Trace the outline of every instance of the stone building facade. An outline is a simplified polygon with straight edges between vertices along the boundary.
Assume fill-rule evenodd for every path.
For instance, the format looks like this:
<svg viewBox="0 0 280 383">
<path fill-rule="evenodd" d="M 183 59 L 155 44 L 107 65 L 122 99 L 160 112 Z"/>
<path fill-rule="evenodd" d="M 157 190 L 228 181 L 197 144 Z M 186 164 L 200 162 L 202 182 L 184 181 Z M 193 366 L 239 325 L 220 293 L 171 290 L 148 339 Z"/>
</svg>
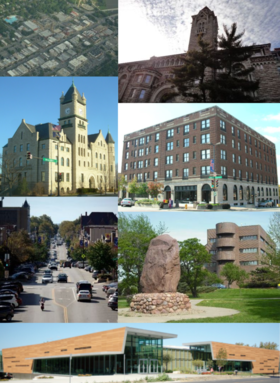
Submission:
<svg viewBox="0 0 280 383">
<path fill-rule="evenodd" d="M 212 255 L 211 263 L 207 264 L 206 268 L 210 271 L 217 273 L 220 277 L 220 273 L 226 263 L 233 263 L 237 265 L 242 269 L 249 273 L 251 271 L 264 266 L 262 263 L 262 258 L 265 254 L 273 251 L 275 247 L 275 243 L 270 238 L 263 228 L 259 225 L 243 226 L 239 226 L 234 223 L 223 222 L 216 224 L 216 229 L 207 229 L 207 241 L 206 248 Z M 234 283 L 232 287 L 237 287 Z"/>
<path fill-rule="evenodd" d="M 95 134 L 88 134 L 87 105 L 85 95 L 81 96 L 73 82 L 65 95 L 63 93 L 60 99 L 60 112 L 59 123 L 61 127 L 59 137 L 53 129 L 57 124 L 47 123 L 35 125 L 28 124 L 24 118 L 13 136 L 3 148 L 3 165 L 2 193 L 12 188 L 9 182 L 11 178 L 17 177 L 12 183 L 14 188 L 24 177 L 31 191 L 39 182 L 44 188 L 44 193 L 53 194 L 58 191 L 58 179 L 60 179 L 59 188 L 61 194 L 75 190 L 79 187 L 109 189 L 115 186 L 115 143 L 109 131 L 105 138 L 100 130 Z M 31 153 L 33 159 L 27 159 L 27 152 Z M 48 159 L 57 160 L 57 163 L 43 160 Z"/>
<path fill-rule="evenodd" d="M 157 181 L 163 183 L 164 191 L 160 198 L 183 202 L 207 202 L 228 203 L 232 206 L 243 206 L 252 205 L 267 199 L 273 199 L 275 204 L 279 202 L 278 187 L 276 153 L 275 144 L 220 108 L 216 107 L 211 107 L 128 134 L 124 136 L 122 163 L 122 174 L 129 183 L 135 176 L 139 182 Z M 214 172 L 219 178 L 217 187 L 213 189 L 212 184 Z M 214 167 L 211 171 L 210 160 L 214 160 Z"/>
<path fill-rule="evenodd" d="M 159 57 L 151 57 L 151 59 L 119 64 L 119 102 L 128 103 L 134 103 L 143 102 L 148 103 L 165 102 L 164 98 L 171 90 L 170 78 L 174 76 L 172 73 L 172 69 L 182 66 L 184 53 L 177 54 Z M 251 75 L 253 80 L 260 80 L 260 89 L 253 95 L 256 101 L 263 102 L 280 102 L 280 47 L 271 51 L 271 44 L 254 45 L 252 58 L 241 64 L 245 69 L 252 66 L 256 69 Z M 189 50 L 198 49 L 198 35 L 202 33 L 204 40 L 215 46 L 215 42 L 218 36 L 218 21 L 213 11 L 206 6 L 196 15 L 192 16 L 192 25 L 189 43 Z M 179 97 L 172 99 L 172 102 L 183 102 L 184 100 Z"/>
</svg>

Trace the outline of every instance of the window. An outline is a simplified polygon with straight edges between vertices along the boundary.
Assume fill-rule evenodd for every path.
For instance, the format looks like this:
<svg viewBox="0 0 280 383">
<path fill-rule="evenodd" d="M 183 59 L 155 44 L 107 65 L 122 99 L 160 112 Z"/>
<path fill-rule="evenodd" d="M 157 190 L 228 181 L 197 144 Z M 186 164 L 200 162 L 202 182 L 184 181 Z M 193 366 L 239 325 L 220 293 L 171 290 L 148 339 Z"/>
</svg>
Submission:
<svg viewBox="0 0 280 383">
<path fill-rule="evenodd" d="M 142 148 L 143 149 L 139 149 L 138 154 L 139 156 L 143 156 L 144 154 L 144 149 Z"/>
<path fill-rule="evenodd" d="M 210 119 L 205 120 L 201 121 L 201 130 L 209 129 L 210 127 Z"/>
<path fill-rule="evenodd" d="M 70 161 L 67 157 L 66 162 L 66 166 L 69 167 L 70 165 Z"/>
<path fill-rule="evenodd" d="M 242 143 L 238 142 L 238 150 L 241 150 L 241 144 Z"/>
<path fill-rule="evenodd" d="M 178 163 L 179 159 L 179 154 L 176 154 L 176 160 Z"/>
<path fill-rule="evenodd" d="M 193 129 L 196 130 L 197 128 L 197 123 L 195 121 L 193 124 Z"/>
<path fill-rule="evenodd" d="M 246 266 L 249 265 L 247 266 L 252 265 L 258 265 L 258 261 L 240 261 L 240 265 Z"/>
<path fill-rule="evenodd" d="M 244 133 L 244 139 L 246 143 L 247 141 L 247 135 L 248 134 Z"/>
<path fill-rule="evenodd" d="M 143 168 L 143 161 L 138 161 L 138 167 L 139 169 Z"/>
<path fill-rule="evenodd" d="M 177 127 L 177 134 L 181 133 L 180 132 L 180 127 Z"/>
<path fill-rule="evenodd" d="M 242 172 L 243 171 L 239 170 L 239 179 L 242 180 Z"/>
<path fill-rule="evenodd" d="M 139 97 L 139 99 L 143 99 L 145 95 L 146 90 L 145 92 L 145 90 L 141 90 Z"/>
<path fill-rule="evenodd" d="M 245 166 L 248 166 L 248 160 L 249 159 L 245 158 Z"/>
<path fill-rule="evenodd" d="M 193 167 L 193 175 L 196 175 L 196 167 Z"/>
<path fill-rule="evenodd" d="M 184 128 L 184 134 L 188 134 L 189 132 L 189 125 L 185 125 Z"/>
<path fill-rule="evenodd" d="M 146 139 L 146 144 L 149 143 L 150 139 L 150 136 L 147 136 Z"/>
<path fill-rule="evenodd" d="M 171 129 L 167 130 L 167 138 L 173 137 L 174 135 L 174 129 Z"/>
<path fill-rule="evenodd" d="M 182 146 L 186 147 L 189 147 L 189 138 L 185 139 L 184 140 L 184 145 Z"/>
<path fill-rule="evenodd" d="M 224 121 L 220 120 L 220 129 L 221 129 L 225 131 L 226 130 L 226 126 Z"/>
<path fill-rule="evenodd" d="M 45 172 L 41 172 L 41 181 L 44 182 L 45 182 L 46 178 L 45 180 Z"/>
<path fill-rule="evenodd" d="M 64 147 L 62 145 L 61 150 L 62 151 L 64 151 Z"/>
<path fill-rule="evenodd" d="M 226 160 L 226 151 L 225 150 L 221 150 L 221 158 L 222 160 Z"/>
<path fill-rule="evenodd" d="M 154 158 L 154 166 L 158 166 L 158 158 Z"/>
<path fill-rule="evenodd" d="M 147 146 L 145 149 L 145 155 L 148 155 L 149 151 L 149 148 Z"/>
<path fill-rule="evenodd" d="M 232 154 L 232 162 L 234 162 L 235 164 L 236 160 L 236 155 L 234 154 Z"/>
<path fill-rule="evenodd" d="M 226 176 L 227 175 L 227 171 L 226 167 L 222 166 L 221 167 L 221 174 L 222 176 Z"/>
<path fill-rule="evenodd" d="M 189 153 L 184 153 L 183 156 L 183 162 L 189 162 Z"/>
<path fill-rule="evenodd" d="M 245 153 L 248 153 L 248 148 L 246 144 L 245 147 Z"/>
<path fill-rule="evenodd" d="M 253 163 L 251 159 L 250 161 L 250 167 L 252 168 L 253 167 Z"/>
<path fill-rule="evenodd" d="M 19 166 L 22 166 L 22 158 L 19 158 Z"/>
<path fill-rule="evenodd" d="M 232 148 L 235 148 L 235 141 L 236 140 L 232 139 Z"/>
<path fill-rule="evenodd" d="M 252 155 L 252 148 L 250 146 L 249 150 L 249 154 Z"/>
<path fill-rule="evenodd" d="M 23 145 L 21 143 L 20 148 L 20 152 L 24 151 L 23 150 Z"/>
<path fill-rule="evenodd" d="M 222 144 L 226 144 L 226 136 L 222 134 L 220 136 L 220 143 Z"/>
<path fill-rule="evenodd" d="M 233 177 L 236 178 L 236 169 L 233 169 Z"/>
<path fill-rule="evenodd" d="M 233 137 L 235 134 L 235 129 L 232 125 L 231 130 Z"/>
<path fill-rule="evenodd" d="M 153 174 L 153 178 L 155 181 L 158 177 L 158 173 L 156 170 Z"/>
<path fill-rule="evenodd" d="M 151 75 L 146 75 L 145 79 L 145 83 L 149 83 L 151 79 Z"/>
<path fill-rule="evenodd" d="M 125 155 L 125 159 L 129 159 L 129 152 L 126 152 Z"/>
<path fill-rule="evenodd" d="M 124 167 L 124 170 L 128 170 L 128 163 L 126 163 Z M 97 165 L 97 164 L 96 163 L 96 165 Z"/>
<path fill-rule="evenodd" d="M 178 139 L 176 142 L 176 147 L 180 147 L 179 146 L 180 141 Z"/>
<path fill-rule="evenodd" d="M 142 80 L 142 75 L 137 75 L 136 78 L 136 80 L 139 84 Z"/>
<path fill-rule="evenodd" d="M 156 133 L 155 136 L 155 141 L 158 141 L 159 139 L 159 133 Z"/>
<path fill-rule="evenodd" d="M 249 174 L 246 170 L 246 180 L 249 181 Z"/>
<path fill-rule="evenodd" d="M 189 170 L 190 169 L 186 168 L 184 169 L 183 170 L 183 177 L 185 178 L 189 177 Z"/>
<path fill-rule="evenodd" d="M 241 156 L 238 156 L 238 164 L 242 164 Z"/>
<path fill-rule="evenodd" d="M 233 190 L 233 200 L 237 200 L 237 187 L 238 186 L 234 185 Z"/>
<path fill-rule="evenodd" d="M 193 136 L 193 144 L 196 144 L 196 136 Z"/>
<path fill-rule="evenodd" d="M 226 184 L 224 184 L 223 187 L 223 201 L 227 201 L 228 199 L 228 189 Z"/>
<path fill-rule="evenodd" d="M 193 159 L 196 159 L 196 151 L 194 151 L 193 154 Z"/>
<path fill-rule="evenodd" d="M 69 182 L 70 180 L 70 173 L 66 173 L 66 182 Z M 127 177 L 127 176 L 128 175 L 124 176 Z"/>
<path fill-rule="evenodd" d="M 166 170 L 165 173 L 165 177 L 169 179 L 172 178 L 172 170 Z"/>
<path fill-rule="evenodd" d="M 206 149 L 208 150 L 202 150 L 201 153 L 201 158 L 202 160 L 209 159 L 210 159 L 210 149 Z"/>
<path fill-rule="evenodd" d="M 210 175 L 210 166 L 202 166 L 201 169 L 201 175 L 203 176 L 207 175 Z"/>
<path fill-rule="evenodd" d="M 139 139 L 139 145 L 144 145 L 145 143 L 145 138 L 143 137 Z"/>
<path fill-rule="evenodd" d="M 127 150 L 130 146 L 130 142 L 126 142 L 126 148 Z"/>
<path fill-rule="evenodd" d="M 240 249 L 240 253 L 256 253 L 258 252 L 258 248 L 246 248 L 244 249 Z"/>
<path fill-rule="evenodd" d="M 242 200 L 243 200 L 243 188 L 241 185 L 239 188 L 239 199 Z"/>
<path fill-rule="evenodd" d="M 144 163 L 144 167 L 146 167 L 147 168 L 149 164 L 149 160 L 145 160 Z"/>
<path fill-rule="evenodd" d="M 133 169 L 136 169 L 137 162 L 135 162 L 137 161 L 133 162 Z"/>
<path fill-rule="evenodd" d="M 168 142 L 166 145 L 166 150 L 168 151 L 173 150 L 173 142 Z"/>
<path fill-rule="evenodd" d="M 251 144 L 251 136 L 248 136 L 249 140 L 249 144 Z"/>
<path fill-rule="evenodd" d="M 210 143 L 210 134 L 204 134 L 206 135 L 201 135 L 201 143 L 203 144 Z"/>
<path fill-rule="evenodd" d="M 31 144 L 27 143 L 26 148 L 29 152 L 30 149 L 30 145 Z"/>
<path fill-rule="evenodd" d="M 154 150 L 155 153 L 158 153 L 159 151 L 159 146 L 157 145 L 155 145 Z"/>
<path fill-rule="evenodd" d="M 240 131 L 241 130 L 237 129 L 237 137 L 240 138 Z"/>
<path fill-rule="evenodd" d="M 166 159 L 166 164 L 168 165 L 173 164 L 173 156 L 167 156 Z"/>
</svg>

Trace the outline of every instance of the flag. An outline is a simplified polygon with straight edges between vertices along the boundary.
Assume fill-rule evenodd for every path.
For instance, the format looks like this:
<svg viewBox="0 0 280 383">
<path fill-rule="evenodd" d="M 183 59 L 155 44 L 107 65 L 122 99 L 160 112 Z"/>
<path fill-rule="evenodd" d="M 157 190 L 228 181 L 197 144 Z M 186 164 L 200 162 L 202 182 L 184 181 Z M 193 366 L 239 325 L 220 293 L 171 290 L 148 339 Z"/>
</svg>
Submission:
<svg viewBox="0 0 280 383">
<path fill-rule="evenodd" d="M 211 159 L 210 162 L 210 172 L 214 172 L 214 159 Z"/>
<path fill-rule="evenodd" d="M 58 138 L 59 140 L 60 136 L 60 133 L 58 132 L 53 132 L 53 136 L 54 138 Z"/>
<path fill-rule="evenodd" d="M 61 126 L 59 125 L 52 125 L 52 129 L 53 131 L 60 132 L 61 130 Z"/>
</svg>

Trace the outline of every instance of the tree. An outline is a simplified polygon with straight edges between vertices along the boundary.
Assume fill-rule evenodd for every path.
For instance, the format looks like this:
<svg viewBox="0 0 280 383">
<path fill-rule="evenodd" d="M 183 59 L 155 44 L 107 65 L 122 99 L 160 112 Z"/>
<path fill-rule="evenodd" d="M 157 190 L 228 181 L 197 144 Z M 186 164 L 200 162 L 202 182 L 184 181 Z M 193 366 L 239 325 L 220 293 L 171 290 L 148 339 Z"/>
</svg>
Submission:
<svg viewBox="0 0 280 383">
<path fill-rule="evenodd" d="M 238 281 L 242 278 L 243 279 L 248 277 L 248 275 L 245 271 L 240 269 L 241 268 L 233 263 L 229 262 L 225 264 L 220 274 L 220 275 L 225 277 L 225 278 L 228 282 L 228 288 L 230 288 L 230 286 L 233 282 Z"/>
<path fill-rule="evenodd" d="M 257 91 L 259 88 L 259 81 L 255 81 L 251 79 L 251 75 L 255 69 L 254 67 L 245 67 L 243 63 L 248 62 L 253 53 L 253 46 L 242 46 L 242 38 L 245 32 L 237 34 L 237 24 L 233 23 L 230 30 L 224 24 L 224 29 L 225 35 L 218 36 L 218 49 L 215 53 L 219 65 L 220 71 L 216 73 L 216 75 L 211 87 L 210 94 L 211 101 L 218 102 L 251 102 L 255 99 L 250 94 Z"/>
<path fill-rule="evenodd" d="M 216 355 L 216 363 L 219 369 L 220 372 L 222 367 L 223 368 L 227 363 L 227 351 L 225 349 L 221 348 Z"/>
<path fill-rule="evenodd" d="M 98 270 L 107 270 L 109 271 L 116 268 L 117 261 L 117 257 L 116 250 L 111 246 L 107 243 L 105 243 L 101 241 L 97 241 L 93 246 L 91 246 L 87 249 L 85 254 L 91 265 L 95 267 Z"/>
<path fill-rule="evenodd" d="M 208 369 L 212 369 L 214 366 L 214 361 L 210 359 L 208 359 L 207 362 L 207 367 Z"/>
<path fill-rule="evenodd" d="M 124 192 L 125 192 L 128 182 L 125 180 L 125 176 L 121 174 L 119 174 L 118 179 L 118 190 Z M 123 197 L 123 194 L 122 195 Z"/>
<path fill-rule="evenodd" d="M 142 182 L 144 183 L 139 183 L 138 185 L 138 189 L 136 193 L 137 196 L 148 197 L 148 186 L 146 182 Z"/>
<path fill-rule="evenodd" d="M 279 279 L 279 275 L 268 267 L 261 267 L 260 268 L 256 268 L 256 269 L 251 271 L 250 274 L 251 277 L 249 285 L 251 287 L 259 287 L 263 288 L 271 286 L 274 284 L 277 285 L 278 279 Z"/>
<path fill-rule="evenodd" d="M 201 360 L 197 359 L 198 360 L 193 360 L 192 363 L 197 369 L 202 368 L 204 364 L 205 363 Z"/>
<path fill-rule="evenodd" d="M 278 348 L 278 344 L 277 344 L 274 342 L 260 342 L 259 348 L 262 348 L 272 350 L 277 350 Z"/>
<path fill-rule="evenodd" d="M 23 181 L 22 176 L 22 172 L 24 172 L 26 168 L 23 164 L 24 160 L 22 159 L 23 162 L 20 164 L 16 153 L 8 154 L 8 153 L 4 155 L 0 155 L 0 168 L 2 175 L 2 184 L 1 191 L 2 189 L 1 195 L 21 195 L 22 188 L 21 187 Z"/>
<path fill-rule="evenodd" d="M 30 238 L 28 233 L 24 230 L 22 230 L 18 231 L 12 232 L 8 239 L 7 244 L 8 247 L 13 258 L 17 260 L 17 263 L 22 263 L 32 258 L 34 250 L 33 248 L 33 244 Z"/>
<path fill-rule="evenodd" d="M 179 243 L 180 250 L 181 272 L 181 277 L 180 281 L 186 282 L 192 293 L 193 297 L 197 297 L 197 287 L 202 284 L 208 271 L 204 269 L 204 264 L 210 262 L 211 256 L 206 249 L 200 242 L 197 238 L 193 238 L 180 242 Z"/>
<path fill-rule="evenodd" d="M 173 354 L 167 353 L 163 353 L 163 357 L 162 359 L 166 366 L 166 372 L 168 369 L 168 363 L 172 362 L 174 359 L 172 355 Z"/>
<path fill-rule="evenodd" d="M 148 185 L 148 192 L 151 196 L 153 198 L 157 198 L 159 194 L 163 192 L 164 186 L 162 183 L 158 182 L 154 182 L 150 181 L 152 182 L 148 182 L 147 187 Z"/>
<path fill-rule="evenodd" d="M 62 238 L 68 239 L 74 236 L 77 232 L 75 225 L 73 221 L 62 221 L 59 227 L 59 231 Z"/>
<path fill-rule="evenodd" d="M 249 277 L 249 275 L 246 271 L 241 269 L 240 271 L 239 269 L 239 276 L 236 282 L 236 283 L 240 289 L 244 284 L 245 282 Z"/>
<path fill-rule="evenodd" d="M 217 66 L 214 54 L 214 49 L 208 42 L 204 41 L 200 33 L 198 40 L 199 50 L 194 50 L 188 51 L 182 59 L 184 63 L 183 67 L 176 68 L 171 72 L 176 76 L 170 80 L 178 90 L 178 93 L 170 93 L 170 98 L 179 94 L 186 98 L 190 99 L 191 102 L 207 102 L 207 94 L 209 75 L 211 79 L 211 68 L 215 68 Z"/>
<path fill-rule="evenodd" d="M 151 240 L 159 235 L 167 232 L 165 225 L 160 222 L 157 227 L 153 227 L 147 216 L 143 215 L 143 214 L 135 216 L 133 215 L 120 213 L 118 222 L 119 238 L 118 248 L 119 254 L 118 262 L 119 268 L 119 278 L 122 282 L 126 281 L 125 286 L 136 286 L 139 292 L 141 292 L 140 279 L 146 254 Z"/>
<path fill-rule="evenodd" d="M 138 192 L 138 188 L 137 179 L 135 176 L 132 181 L 128 183 L 128 192 L 134 195 L 135 194 Z"/>
</svg>

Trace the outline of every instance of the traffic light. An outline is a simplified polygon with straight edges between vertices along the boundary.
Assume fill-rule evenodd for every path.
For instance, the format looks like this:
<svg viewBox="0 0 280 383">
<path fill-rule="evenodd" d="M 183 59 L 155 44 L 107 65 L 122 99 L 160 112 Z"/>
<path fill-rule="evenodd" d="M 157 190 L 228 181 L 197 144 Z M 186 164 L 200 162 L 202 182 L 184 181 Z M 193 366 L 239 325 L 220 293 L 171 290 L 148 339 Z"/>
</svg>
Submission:
<svg viewBox="0 0 280 383">
<path fill-rule="evenodd" d="M 29 150 L 27 153 L 27 159 L 29 160 L 31 157 L 31 152 Z"/>
<path fill-rule="evenodd" d="M 215 185 L 214 182 L 216 181 L 212 180 L 211 181 L 211 186 L 213 189 Z"/>
<path fill-rule="evenodd" d="M 218 188 L 218 179 L 216 179 L 216 188 Z"/>
<path fill-rule="evenodd" d="M 62 180 L 62 174 L 60 172 L 58 178 L 59 182 L 63 181 Z"/>
</svg>

